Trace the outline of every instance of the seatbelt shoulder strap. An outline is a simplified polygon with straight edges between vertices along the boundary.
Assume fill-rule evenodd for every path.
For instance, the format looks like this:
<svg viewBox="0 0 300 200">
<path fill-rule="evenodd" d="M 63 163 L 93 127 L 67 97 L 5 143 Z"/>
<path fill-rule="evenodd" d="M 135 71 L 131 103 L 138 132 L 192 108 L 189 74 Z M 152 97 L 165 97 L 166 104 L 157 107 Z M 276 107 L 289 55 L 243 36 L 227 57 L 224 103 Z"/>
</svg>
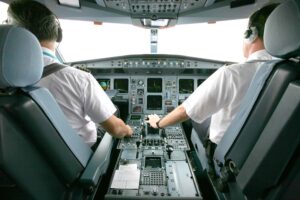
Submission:
<svg viewBox="0 0 300 200">
<path fill-rule="evenodd" d="M 55 72 L 56 72 L 68 66 L 58 63 L 55 63 L 45 66 L 43 71 L 42 78 L 44 78 Z"/>
</svg>

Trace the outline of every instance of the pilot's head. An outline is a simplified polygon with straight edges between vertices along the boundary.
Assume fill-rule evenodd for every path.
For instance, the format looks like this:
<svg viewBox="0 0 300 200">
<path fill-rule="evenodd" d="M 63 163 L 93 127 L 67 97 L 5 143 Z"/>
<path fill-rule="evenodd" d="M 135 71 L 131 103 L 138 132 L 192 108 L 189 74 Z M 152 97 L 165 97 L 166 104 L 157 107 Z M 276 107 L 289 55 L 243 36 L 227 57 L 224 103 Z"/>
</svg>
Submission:
<svg viewBox="0 0 300 200">
<path fill-rule="evenodd" d="M 62 38 L 62 31 L 58 20 L 56 16 L 46 7 L 42 4 L 38 2 L 30 0 L 17 0 L 19 1 L 14 1 L 9 5 L 8 12 L 8 23 L 23 27 L 27 29 L 33 33 L 37 37 L 40 42 L 60 42 Z"/>
<path fill-rule="evenodd" d="M 265 23 L 267 19 L 271 13 L 279 4 L 275 3 L 274 4 L 270 4 L 263 7 L 255 12 L 250 16 L 247 29 L 244 36 L 245 37 L 243 49 L 245 58 L 248 58 L 248 56 L 258 50 L 264 49 L 263 39 Z"/>
</svg>

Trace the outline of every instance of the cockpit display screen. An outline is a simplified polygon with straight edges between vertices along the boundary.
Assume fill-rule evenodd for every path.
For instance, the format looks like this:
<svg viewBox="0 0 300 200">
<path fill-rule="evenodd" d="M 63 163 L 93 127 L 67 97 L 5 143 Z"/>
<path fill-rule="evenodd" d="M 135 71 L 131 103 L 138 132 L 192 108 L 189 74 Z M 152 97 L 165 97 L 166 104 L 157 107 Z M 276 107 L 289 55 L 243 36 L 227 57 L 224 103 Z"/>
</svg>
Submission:
<svg viewBox="0 0 300 200">
<path fill-rule="evenodd" d="M 202 84 L 205 80 L 206 79 L 198 79 L 197 84 L 198 86 Z"/>
<path fill-rule="evenodd" d="M 147 109 L 150 110 L 162 110 L 162 95 L 148 95 L 147 98 Z"/>
<path fill-rule="evenodd" d="M 129 83 L 128 79 L 114 79 L 114 89 L 118 90 L 120 94 L 121 93 L 128 93 L 128 81 Z"/>
<path fill-rule="evenodd" d="M 151 169 L 156 168 L 161 168 L 162 166 L 161 162 L 161 158 L 159 157 L 146 157 L 145 160 L 145 168 L 151 168 L 149 169 L 153 168 Z"/>
<path fill-rule="evenodd" d="M 141 115 L 131 115 L 130 120 L 140 120 L 141 119 Z"/>
<path fill-rule="evenodd" d="M 158 93 L 162 92 L 162 78 L 148 78 L 147 81 L 147 92 L 152 93 Z"/>
<path fill-rule="evenodd" d="M 189 94 L 193 93 L 194 89 L 194 80 L 192 79 L 180 79 L 179 82 L 179 93 L 182 94 Z"/>
<path fill-rule="evenodd" d="M 97 79 L 98 82 L 104 91 L 111 89 L 110 88 L 110 79 Z"/>
</svg>

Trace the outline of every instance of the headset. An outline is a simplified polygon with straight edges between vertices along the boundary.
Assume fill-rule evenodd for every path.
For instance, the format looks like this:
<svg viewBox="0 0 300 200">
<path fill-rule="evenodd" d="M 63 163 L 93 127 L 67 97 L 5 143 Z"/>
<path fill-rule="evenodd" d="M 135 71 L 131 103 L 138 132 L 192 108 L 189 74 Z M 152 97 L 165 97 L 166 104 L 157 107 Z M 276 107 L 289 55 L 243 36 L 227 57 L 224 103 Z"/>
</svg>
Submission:
<svg viewBox="0 0 300 200">
<path fill-rule="evenodd" d="M 55 27 L 57 29 L 56 32 L 57 30 L 57 35 L 56 42 L 60 43 L 62 41 L 63 33 L 62 35 L 62 30 L 59 20 L 56 15 L 52 13 L 52 14 L 46 16 L 42 18 L 39 22 L 40 24 L 39 23 L 39 28 L 50 26 L 50 24 L 54 25 L 53 23 L 55 23 Z"/>
<path fill-rule="evenodd" d="M 258 37 L 258 31 L 256 27 L 254 26 L 249 27 L 246 31 L 245 30 L 244 37 L 248 43 L 253 43 Z"/>
<path fill-rule="evenodd" d="M 57 18 L 58 28 L 57 33 L 58 33 L 57 37 L 56 42 L 60 43 L 62 40 L 63 34 L 62 33 L 62 29 L 60 25 L 59 21 Z"/>
<path fill-rule="evenodd" d="M 62 34 L 62 29 L 60 25 L 60 23 L 58 17 L 54 14 L 52 14 L 54 17 L 57 24 L 57 37 L 56 42 L 60 43 L 62 40 L 63 35 Z"/>
<path fill-rule="evenodd" d="M 4 21 L 4 23 L 16 25 L 21 26 L 27 29 L 33 33 L 36 34 L 38 31 L 39 33 L 41 29 L 48 29 L 44 27 L 48 27 L 50 26 L 56 29 L 57 29 L 56 42 L 60 43 L 62 40 L 63 35 L 62 33 L 62 29 L 59 21 L 56 15 L 55 14 L 51 14 L 45 16 L 40 19 L 33 19 L 37 22 L 34 24 L 32 24 L 26 20 L 18 18 L 15 20 L 12 16 L 12 18 L 8 16 L 7 20 Z"/>
</svg>

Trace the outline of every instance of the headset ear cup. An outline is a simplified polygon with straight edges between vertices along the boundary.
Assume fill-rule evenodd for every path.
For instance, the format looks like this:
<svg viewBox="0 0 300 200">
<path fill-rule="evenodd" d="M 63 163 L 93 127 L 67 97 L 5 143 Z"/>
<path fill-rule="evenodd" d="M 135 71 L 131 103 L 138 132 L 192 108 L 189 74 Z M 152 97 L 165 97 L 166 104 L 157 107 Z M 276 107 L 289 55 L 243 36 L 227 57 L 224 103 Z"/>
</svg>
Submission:
<svg viewBox="0 0 300 200">
<path fill-rule="evenodd" d="M 250 28 L 246 31 L 245 35 L 245 39 L 246 39 L 248 43 L 253 43 L 258 37 L 258 32 L 256 27 L 248 27 Z"/>
<path fill-rule="evenodd" d="M 247 29 L 244 34 L 244 38 L 247 39 L 251 36 L 252 33 L 251 29 Z"/>
<path fill-rule="evenodd" d="M 60 24 L 58 28 L 58 33 L 57 37 L 56 42 L 60 43 L 62 40 L 62 30 L 60 26 Z"/>
</svg>

